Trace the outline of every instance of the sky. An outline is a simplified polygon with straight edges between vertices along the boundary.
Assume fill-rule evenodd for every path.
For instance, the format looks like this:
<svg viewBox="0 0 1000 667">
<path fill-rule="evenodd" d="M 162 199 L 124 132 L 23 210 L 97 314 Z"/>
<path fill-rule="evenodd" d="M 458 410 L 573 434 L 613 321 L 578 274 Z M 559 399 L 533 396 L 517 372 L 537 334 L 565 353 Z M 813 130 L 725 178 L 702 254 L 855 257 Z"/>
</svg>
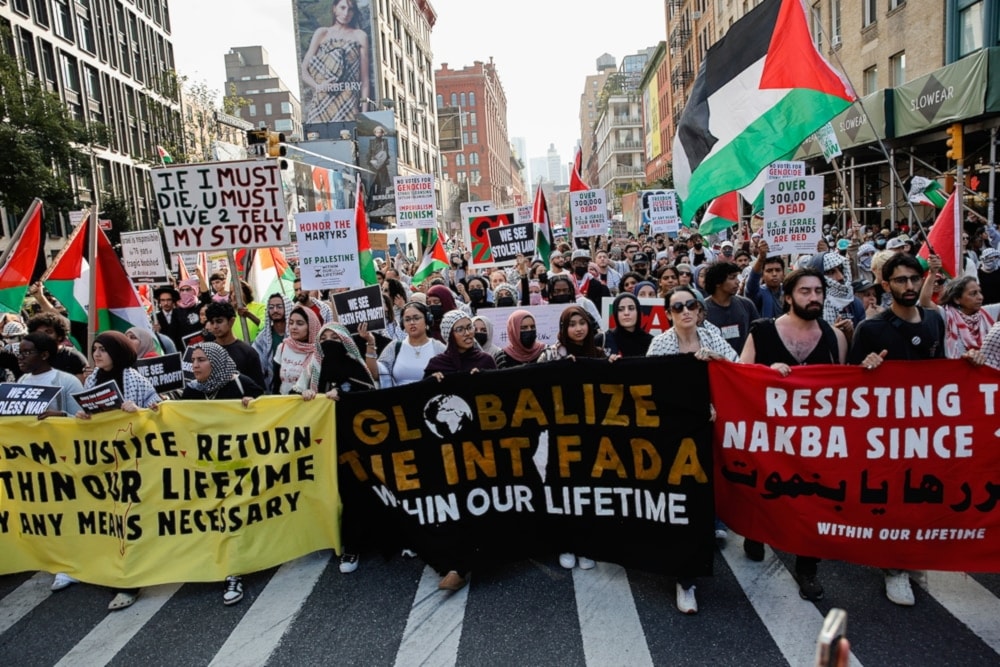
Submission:
<svg viewBox="0 0 1000 667">
<path fill-rule="evenodd" d="M 545 155 L 550 143 L 554 143 L 564 163 L 572 160 L 579 137 L 579 100 L 586 76 L 596 72 L 596 59 L 607 52 L 620 64 L 622 57 L 665 40 L 664 0 L 617 0 L 613 3 L 585 3 L 562 0 L 508 0 L 496 3 L 473 0 L 430 0 L 439 18 L 430 35 L 435 69 L 446 62 L 450 69 L 459 69 L 478 60 L 487 61 L 492 56 L 508 100 L 508 126 L 510 137 L 525 136 L 528 159 Z M 224 54 L 232 47 L 262 45 L 270 55 L 272 66 L 293 91 L 298 92 L 297 68 L 290 0 L 170 0 L 173 45 L 178 72 L 195 82 L 204 82 L 221 93 L 225 79 Z M 487 7 L 498 10 L 487 15 Z"/>
</svg>

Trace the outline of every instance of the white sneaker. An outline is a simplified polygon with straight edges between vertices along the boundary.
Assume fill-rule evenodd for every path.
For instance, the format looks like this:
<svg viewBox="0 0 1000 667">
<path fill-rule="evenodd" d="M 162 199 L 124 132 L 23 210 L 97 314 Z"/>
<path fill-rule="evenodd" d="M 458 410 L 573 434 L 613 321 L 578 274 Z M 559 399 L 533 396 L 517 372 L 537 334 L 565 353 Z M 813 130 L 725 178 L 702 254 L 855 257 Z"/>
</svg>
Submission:
<svg viewBox="0 0 1000 667">
<path fill-rule="evenodd" d="M 689 589 L 684 589 L 680 583 L 676 583 L 676 604 L 679 611 L 685 614 L 692 615 L 698 613 L 698 608 L 695 593 L 696 586 L 692 585 Z"/>
<path fill-rule="evenodd" d="M 596 565 L 595 560 L 582 556 L 577 556 L 577 564 L 581 570 L 588 570 L 593 569 Z"/>
<path fill-rule="evenodd" d="M 572 569 L 576 564 L 576 558 L 575 554 L 571 553 L 561 553 L 559 556 L 559 563 L 563 568 L 568 569 Z"/>
<path fill-rule="evenodd" d="M 915 600 L 910 581 L 909 574 L 907 571 L 889 571 L 885 573 L 886 595 L 889 600 L 898 605 L 905 606 L 914 606 Z"/>
<path fill-rule="evenodd" d="M 56 591 L 62 590 L 75 583 L 79 583 L 80 581 L 62 572 L 55 574 L 53 581 L 49 590 Z"/>
</svg>

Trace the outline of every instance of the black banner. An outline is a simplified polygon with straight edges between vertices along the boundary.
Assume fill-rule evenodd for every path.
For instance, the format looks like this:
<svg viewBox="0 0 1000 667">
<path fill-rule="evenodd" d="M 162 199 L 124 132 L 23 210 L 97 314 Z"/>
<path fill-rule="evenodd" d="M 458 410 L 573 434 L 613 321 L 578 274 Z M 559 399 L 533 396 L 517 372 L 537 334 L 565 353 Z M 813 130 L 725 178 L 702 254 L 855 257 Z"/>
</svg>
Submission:
<svg viewBox="0 0 1000 667">
<path fill-rule="evenodd" d="M 184 375 L 182 371 L 181 353 L 172 354 L 137 360 L 134 367 L 141 374 L 149 380 L 158 393 L 163 393 L 183 388 L 184 384 Z"/>
<path fill-rule="evenodd" d="M 386 326 L 384 307 L 381 291 L 378 285 L 333 294 L 332 296 L 339 323 L 346 327 L 349 333 L 354 334 L 362 323 L 367 323 L 368 331 L 384 330 Z"/>
<path fill-rule="evenodd" d="M 534 223 L 521 223 L 486 229 L 490 241 L 492 260 L 497 263 L 513 261 L 520 255 L 531 257 L 535 251 Z"/>
<path fill-rule="evenodd" d="M 94 414 L 120 408 L 124 402 L 122 394 L 113 379 L 72 395 L 83 411 Z"/>
<path fill-rule="evenodd" d="M 489 562 L 564 551 L 666 574 L 697 576 L 711 574 L 714 547 L 712 470 L 708 380 L 705 365 L 688 357 L 668 358 L 564 361 L 472 375 L 463 374 L 380 391 L 374 406 L 370 394 L 344 394 L 337 406 L 340 493 L 344 504 L 344 543 L 375 541 L 387 550 L 408 547 L 439 570 L 467 571 Z"/>
<path fill-rule="evenodd" d="M 0 383 L 0 415 L 7 416 L 39 415 L 46 411 L 51 403 L 61 391 L 61 387 L 6 383 Z"/>
</svg>

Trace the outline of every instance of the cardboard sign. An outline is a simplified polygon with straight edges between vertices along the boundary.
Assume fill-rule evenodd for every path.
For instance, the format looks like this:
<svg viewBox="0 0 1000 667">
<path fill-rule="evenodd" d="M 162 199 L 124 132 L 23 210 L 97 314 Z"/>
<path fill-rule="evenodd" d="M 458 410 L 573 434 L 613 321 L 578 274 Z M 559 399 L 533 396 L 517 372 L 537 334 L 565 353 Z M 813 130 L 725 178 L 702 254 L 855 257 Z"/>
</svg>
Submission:
<svg viewBox="0 0 1000 667">
<path fill-rule="evenodd" d="M 366 323 L 369 331 L 383 330 L 386 326 L 384 304 L 379 286 L 374 285 L 366 288 L 333 294 L 332 298 L 339 322 L 352 334 L 356 333 L 361 323 Z"/>
<path fill-rule="evenodd" d="M 170 253 L 282 246 L 288 245 L 289 239 L 285 200 L 282 193 L 280 170 L 277 161 L 248 161 L 175 165 L 151 170 L 151 177 L 160 217 Z"/>
<path fill-rule="evenodd" d="M 818 242 L 822 235 L 823 175 L 767 181 L 764 190 L 764 223 L 763 238 L 768 243 L 770 254 L 815 253 Z"/>
<path fill-rule="evenodd" d="M 533 205 L 521 205 L 516 208 L 516 218 L 518 223 L 529 223 L 533 222 Z"/>
<path fill-rule="evenodd" d="M 593 189 L 569 193 L 572 221 L 572 228 L 573 238 L 578 239 L 607 234 L 610 226 L 610 221 L 607 214 L 607 197 L 604 189 Z"/>
<path fill-rule="evenodd" d="M 474 213 L 463 219 L 463 235 L 465 236 L 466 246 L 472 250 L 469 260 L 469 268 L 473 271 L 483 268 L 497 266 L 498 262 L 494 259 L 488 230 L 502 226 L 515 224 L 516 214 L 515 208 L 499 211 L 495 210 L 489 213 Z"/>
<path fill-rule="evenodd" d="M 436 204 L 434 192 L 434 176 L 430 174 L 420 174 L 412 176 L 395 176 L 395 187 L 396 227 L 401 228 L 436 228 Z"/>
<path fill-rule="evenodd" d="M 137 360 L 134 366 L 138 372 L 148 379 L 159 394 L 183 388 L 184 379 L 180 352 L 157 357 Z"/>
<path fill-rule="evenodd" d="M 805 176 L 805 163 L 801 161 L 777 161 L 768 166 L 767 173 L 767 181 L 785 178 L 800 177 Z"/>
<path fill-rule="evenodd" d="M 300 260 L 299 264 L 302 288 L 306 290 L 318 290 L 357 287 L 364 284 L 360 275 L 357 234 L 355 228 L 354 211 L 348 208 L 296 214 L 297 236 Z"/>
<path fill-rule="evenodd" d="M 160 233 L 156 230 L 148 231 L 125 232 L 121 233 L 122 260 L 127 273 L 135 283 L 166 283 L 169 273 L 163 253 Z"/>
<path fill-rule="evenodd" d="M 648 211 L 651 233 L 658 234 L 676 235 L 679 230 L 679 221 L 675 197 L 675 193 L 668 190 L 666 194 L 660 194 L 650 195 L 648 199 L 649 207 Z"/>
<path fill-rule="evenodd" d="M 828 164 L 836 157 L 841 156 L 842 152 L 835 131 L 832 126 L 832 124 L 828 122 L 816 132 L 815 137 L 817 141 L 821 146 L 824 157 Z"/>
<path fill-rule="evenodd" d="M 496 209 L 492 201 L 484 200 L 486 201 L 465 202 L 461 202 L 459 206 L 460 210 L 460 216 L 462 220 L 466 220 L 470 217 L 478 214 L 494 212 Z"/>
<path fill-rule="evenodd" d="M 530 258 L 535 252 L 534 224 L 529 222 L 522 224 L 515 224 L 487 229 L 493 259 L 496 264 L 508 263 L 512 261 L 516 262 L 517 255 L 522 255 Z"/>
<path fill-rule="evenodd" d="M 11 383 L 0 383 L 0 416 L 12 416 L 39 415 L 46 411 L 61 391 L 61 387 L 49 386 L 41 386 Z"/>
<path fill-rule="evenodd" d="M 71 394 L 82 410 L 90 414 L 94 414 L 120 408 L 124 401 L 122 394 L 114 380 L 110 380 L 90 389 Z"/>
<path fill-rule="evenodd" d="M 537 332 L 537 340 L 547 346 L 557 342 L 560 316 L 567 306 L 575 304 L 544 304 L 535 306 L 521 306 L 492 308 L 479 310 L 476 314 L 490 320 L 494 327 L 493 344 L 501 348 L 507 346 L 507 322 L 511 314 L 518 310 L 527 310 L 535 320 Z"/>
</svg>

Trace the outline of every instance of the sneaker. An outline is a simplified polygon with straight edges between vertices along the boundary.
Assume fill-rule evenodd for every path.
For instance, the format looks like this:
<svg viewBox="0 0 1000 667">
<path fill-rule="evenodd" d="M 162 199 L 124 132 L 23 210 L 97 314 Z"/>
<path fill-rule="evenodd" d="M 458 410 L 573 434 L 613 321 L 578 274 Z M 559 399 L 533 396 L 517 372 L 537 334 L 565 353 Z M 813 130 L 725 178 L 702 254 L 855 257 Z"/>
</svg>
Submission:
<svg viewBox="0 0 1000 667">
<path fill-rule="evenodd" d="M 402 550 L 401 554 L 403 558 L 412 559 L 417 557 L 417 553 L 410 549 L 406 548 Z"/>
<path fill-rule="evenodd" d="M 676 583 L 676 603 L 678 610 L 682 613 L 690 615 L 696 614 L 698 610 L 695 592 L 696 586 L 693 585 L 685 589 L 680 583 Z"/>
<path fill-rule="evenodd" d="M 575 554 L 571 553 L 561 553 L 559 556 L 559 563 L 563 568 L 568 569 L 572 569 L 576 564 L 576 558 Z"/>
<path fill-rule="evenodd" d="M 340 572 L 345 574 L 354 572 L 358 568 L 359 558 L 357 554 L 349 553 L 344 553 L 340 558 L 340 564 L 339 566 Z"/>
<path fill-rule="evenodd" d="M 728 531 L 726 526 L 720 519 L 716 518 L 714 532 L 716 540 L 723 543 L 727 540 L 728 536 Z"/>
<path fill-rule="evenodd" d="M 745 538 L 743 544 L 743 548 L 746 555 L 750 560 L 757 562 L 763 561 L 765 556 L 764 545 L 763 543 Z"/>
<path fill-rule="evenodd" d="M 463 588 L 467 583 L 466 579 L 456 571 L 453 570 L 448 572 L 441 580 L 438 585 L 439 590 L 457 591 Z"/>
<path fill-rule="evenodd" d="M 60 572 L 55 574 L 53 581 L 50 587 L 50 591 L 57 591 L 62 590 L 79 581 L 69 575 Z"/>
<path fill-rule="evenodd" d="M 224 605 L 229 606 L 237 603 L 243 599 L 243 593 L 242 580 L 240 576 L 228 576 L 226 579 L 226 587 L 224 591 L 223 598 Z"/>
<path fill-rule="evenodd" d="M 824 590 L 817 580 L 816 575 L 810 574 L 796 574 L 795 578 L 799 586 L 799 594 L 802 599 L 812 601 L 817 601 L 822 599 L 824 595 Z"/>
<path fill-rule="evenodd" d="M 577 564 L 581 570 L 588 570 L 592 569 L 596 566 L 596 562 L 592 559 L 582 556 L 577 556 Z"/>
<path fill-rule="evenodd" d="M 885 575 L 886 589 L 886 595 L 889 600 L 898 605 L 905 606 L 914 606 L 915 600 L 908 572 L 904 571 L 887 571 Z"/>
</svg>

